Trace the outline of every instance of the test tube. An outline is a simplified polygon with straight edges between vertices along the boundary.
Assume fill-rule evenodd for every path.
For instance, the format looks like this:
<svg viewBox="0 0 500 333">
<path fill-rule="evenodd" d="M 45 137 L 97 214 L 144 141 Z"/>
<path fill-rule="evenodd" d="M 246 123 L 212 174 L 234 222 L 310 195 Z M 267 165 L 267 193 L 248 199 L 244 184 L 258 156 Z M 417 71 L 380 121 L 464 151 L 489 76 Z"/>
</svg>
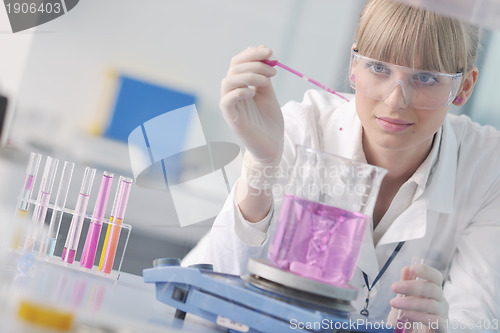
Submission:
<svg viewBox="0 0 500 333">
<path fill-rule="evenodd" d="M 122 225 L 130 192 L 132 183 L 132 179 L 127 177 L 120 176 L 115 202 L 112 213 L 112 224 L 108 226 L 108 232 L 110 229 L 109 238 L 107 234 L 106 248 L 103 247 L 104 256 L 102 259 L 102 265 L 99 269 L 103 272 L 108 274 L 111 272 L 113 265 Z"/>
<path fill-rule="evenodd" d="M 35 224 L 28 235 L 23 248 L 27 251 L 31 251 L 34 249 L 36 238 L 37 240 L 38 229 L 42 228 L 44 224 L 49 203 L 55 179 L 55 177 L 59 161 L 49 156 L 47 156 L 43 174 L 40 186 L 40 190 L 33 214 L 32 220 Z"/>
<path fill-rule="evenodd" d="M 119 179 L 117 188 L 114 199 L 109 222 L 111 222 L 107 225 L 105 239 L 102 247 L 100 260 L 98 266 L 98 270 L 101 271 L 104 262 L 105 252 L 107 248 L 108 244 L 109 237 L 111 230 L 111 224 L 113 221 L 113 215 L 115 211 L 116 206 L 119 195 L 118 195 L 120 191 L 120 185 L 122 182 L 123 176 L 120 176 Z"/>
<path fill-rule="evenodd" d="M 95 176 L 96 170 L 95 168 L 86 167 L 77 202 L 72 220 L 70 226 L 62 255 L 62 261 L 65 261 L 73 264 L 76 253 L 87 208 L 88 203 L 93 181 Z"/>
<path fill-rule="evenodd" d="M 75 164 L 71 162 L 65 161 L 62 172 L 57 193 L 49 227 L 48 235 L 46 243 L 43 252 L 50 256 L 53 256 L 62 219 L 69 189 Z"/>
<path fill-rule="evenodd" d="M 106 171 L 103 174 L 99 192 L 91 223 L 89 227 L 86 240 L 80 261 L 81 267 L 92 268 L 94 261 L 105 213 L 114 174 Z"/>
<path fill-rule="evenodd" d="M 18 218 L 25 219 L 27 216 L 33 189 L 40 163 L 42 155 L 41 154 L 32 152 L 30 155 L 27 167 L 23 185 L 20 192 L 17 205 L 16 214 Z M 22 229 L 21 225 L 16 225 L 12 234 L 10 242 L 10 248 L 14 249 L 14 250 L 19 248 L 20 241 L 22 233 Z"/>
<path fill-rule="evenodd" d="M 398 310 L 396 327 L 393 333 L 405 333 L 408 321 L 403 318 L 402 317 L 402 310 L 400 309 Z M 421 264 L 425 261 L 424 260 L 423 258 L 417 256 L 413 256 L 410 266 L 412 266 L 417 264 Z M 410 276 L 411 281 L 412 280 L 416 280 L 420 279 L 418 277 Z M 403 298 L 406 295 L 402 295 Z"/>
</svg>

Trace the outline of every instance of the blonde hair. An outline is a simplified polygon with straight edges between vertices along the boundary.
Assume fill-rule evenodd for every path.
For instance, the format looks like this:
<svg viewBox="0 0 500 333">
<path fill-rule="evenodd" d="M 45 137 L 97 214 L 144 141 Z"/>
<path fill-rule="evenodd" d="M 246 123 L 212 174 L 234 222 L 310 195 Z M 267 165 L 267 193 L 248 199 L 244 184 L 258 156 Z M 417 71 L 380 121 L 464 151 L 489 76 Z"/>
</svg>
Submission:
<svg viewBox="0 0 500 333">
<path fill-rule="evenodd" d="M 439 15 L 430 11 L 413 7 L 391 0 L 368 0 L 360 14 L 355 36 L 358 51 L 361 55 L 387 62 L 409 67 L 417 67 L 425 70 L 452 73 L 465 72 L 473 66 L 476 60 L 479 46 L 479 30 L 475 27 L 458 20 Z"/>
</svg>

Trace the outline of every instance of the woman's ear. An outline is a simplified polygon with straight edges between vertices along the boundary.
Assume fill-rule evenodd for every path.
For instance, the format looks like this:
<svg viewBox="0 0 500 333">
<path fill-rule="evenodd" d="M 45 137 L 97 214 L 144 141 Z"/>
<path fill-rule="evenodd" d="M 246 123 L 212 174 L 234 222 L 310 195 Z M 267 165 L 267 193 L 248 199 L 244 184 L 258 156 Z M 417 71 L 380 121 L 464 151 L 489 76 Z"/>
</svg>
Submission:
<svg viewBox="0 0 500 333">
<path fill-rule="evenodd" d="M 478 67 L 472 67 L 466 74 L 461 91 L 457 94 L 457 96 L 453 102 L 454 105 L 459 106 L 464 105 L 468 99 L 469 99 L 472 94 L 475 85 L 477 81 L 479 72 L 477 68 Z"/>
</svg>

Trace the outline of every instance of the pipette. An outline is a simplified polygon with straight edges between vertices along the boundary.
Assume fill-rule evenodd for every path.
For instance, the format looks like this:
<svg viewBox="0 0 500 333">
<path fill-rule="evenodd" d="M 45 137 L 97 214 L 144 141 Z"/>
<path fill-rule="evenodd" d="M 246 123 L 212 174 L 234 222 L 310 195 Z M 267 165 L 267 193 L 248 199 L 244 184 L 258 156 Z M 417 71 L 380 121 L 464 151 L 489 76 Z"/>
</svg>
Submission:
<svg viewBox="0 0 500 333">
<path fill-rule="evenodd" d="M 87 208 L 88 203 L 93 181 L 95 176 L 96 170 L 95 168 L 86 167 L 80 191 L 74 213 L 66 240 L 64 249 L 62 255 L 62 260 L 73 264 L 76 253 Z"/>
<path fill-rule="evenodd" d="M 40 186 L 40 191 L 37 200 L 32 219 L 34 225 L 27 236 L 24 247 L 25 251 L 33 251 L 38 234 L 38 230 L 43 228 L 52 191 L 59 160 L 51 157 L 47 156 L 43 174 Z"/>
<path fill-rule="evenodd" d="M 98 195 L 96 204 L 90 225 L 88 231 L 86 240 L 80 261 L 80 266 L 91 269 L 93 266 L 104 217 L 114 174 L 106 171 L 103 174 L 99 192 Z"/>
<path fill-rule="evenodd" d="M 105 244 L 102 252 L 104 257 L 101 256 L 101 261 L 99 265 L 99 270 L 108 274 L 111 272 L 114 261 L 121 229 L 132 184 L 132 179 L 127 177 L 120 176 L 120 180 L 118 186 L 117 193 L 115 197 L 115 202 L 113 206 L 112 217 L 112 224 L 108 226 L 109 236 L 107 233 Z"/>
<path fill-rule="evenodd" d="M 298 76 L 307 81 L 313 84 L 326 91 L 336 95 L 349 102 L 349 99 L 348 99 L 335 91 L 334 90 L 329 88 L 317 81 L 308 77 L 294 69 L 290 68 L 290 67 L 283 64 L 277 60 L 264 59 L 266 60 L 262 60 L 262 62 L 268 65 L 273 67 L 277 66 L 282 68 L 293 74 Z"/>
<path fill-rule="evenodd" d="M 57 193 L 49 227 L 48 235 L 46 243 L 43 250 L 42 254 L 46 254 L 50 256 L 53 256 L 62 219 L 69 189 L 75 164 L 71 162 L 65 161 L 62 172 Z"/>
<path fill-rule="evenodd" d="M 42 155 L 41 154 L 32 152 L 29 159 L 28 163 L 25 177 L 23 185 L 18 199 L 17 208 L 16 214 L 18 218 L 25 219 L 28 213 L 31 197 L 40 163 Z M 12 234 L 10 242 L 10 247 L 13 249 L 18 249 L 21 238 L 22 233 L 22 229 L 21 225 L 16 225 Z"/>
</svg>

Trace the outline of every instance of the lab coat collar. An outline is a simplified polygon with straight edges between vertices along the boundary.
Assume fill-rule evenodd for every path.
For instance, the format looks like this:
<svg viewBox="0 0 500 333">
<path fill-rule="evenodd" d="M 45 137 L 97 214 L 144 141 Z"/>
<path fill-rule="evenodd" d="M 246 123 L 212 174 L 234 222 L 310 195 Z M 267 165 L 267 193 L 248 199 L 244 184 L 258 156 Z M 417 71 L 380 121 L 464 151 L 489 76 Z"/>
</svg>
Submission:
<svg viewBox="0 0 500 333">
<path fill-rule="evenodd" d="M 447 214 L 453 213 L 454 208 L 454 202 L 456 178 L 456 171 L 458 160 L 458 145 L 456 137 L 451 124 L 447 116 L 443 124 L 442 129 L 441 143 L 439 149 L 438 160 L 433 169 L 429 178 L 426 198 L 427 209 Z"/>
<path fill-rule="evenodd" d="M 379 271 L 379 267 L 374 245 L 373 238 L 371 230 L 371 223 L 367 223 L 361 247 L 357 265 L 369 278 L 371 282 L 377 275 Z"/>
<path fill-rule="evenodd" d="M 437 163 L 442 140 L 442 126 L 435 135 L 433 145 L 430 152 L 425 160 L 410 178 L 408 181 L 412 181 L 416 183 L 417 189 L 414 199 L 418 198 L 425 189 L 427 185 L 431 175 Z"/>
<path fill-rule="evenodd" d="M 404 241 L 423 238 L 425 236 L 427 229 L 427 210 L 428 206 L 426 202 L 425 198 L 421 197 L 414 202 L 398 217 L 380 239 L 377 246 Z"/>
</svg>

